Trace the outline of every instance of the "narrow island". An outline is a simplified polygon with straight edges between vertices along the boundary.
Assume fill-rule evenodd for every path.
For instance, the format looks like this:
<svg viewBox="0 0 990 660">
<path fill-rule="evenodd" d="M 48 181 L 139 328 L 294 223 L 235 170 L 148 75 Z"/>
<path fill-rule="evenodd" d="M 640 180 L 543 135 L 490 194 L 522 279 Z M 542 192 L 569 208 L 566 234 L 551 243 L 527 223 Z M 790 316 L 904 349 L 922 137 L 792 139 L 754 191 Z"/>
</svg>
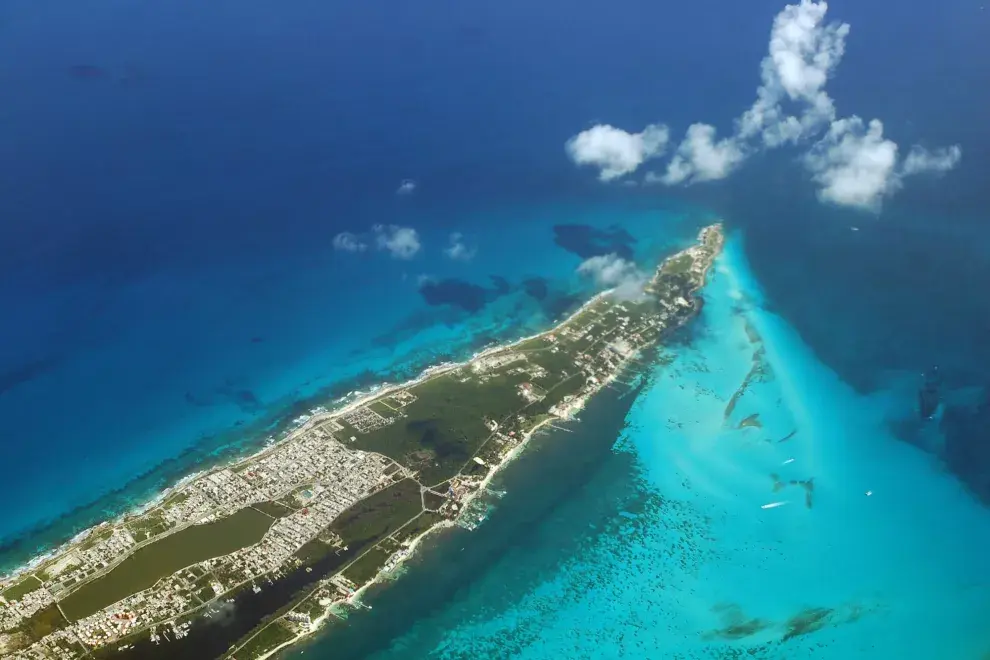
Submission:
<svg viewBox="0 0 990 660">
<path fill-rule="evenodd" d="M 606 290 L 559 324 L 540 334 L 482 352 L 467 362 L 435 367 L 409 383 L 386 387 L 336 410 L 316 409 L 282 440 L 245 460 L 200 474 L 170 490 L 153 508 L 96 526 L 43 560 L 0 583 L 0 657 L 34 659 L 195 657 L 260 660 L 314 632 L 337 608 L 358 604 L 361 592 L 411 555 L 424 535 L 446 526 L 478 524 L 471 502 L 542 426 L 571 417 L 633 361 L 700 310 L 698 294 L 724 241 L 721 224 L 704 227 L 695 245 L 665 259 L 637 297 L 626 299 Z M 221 617 L 231 605 L 233 621 L 211 629 L 210 618 Z"/>
</svg>

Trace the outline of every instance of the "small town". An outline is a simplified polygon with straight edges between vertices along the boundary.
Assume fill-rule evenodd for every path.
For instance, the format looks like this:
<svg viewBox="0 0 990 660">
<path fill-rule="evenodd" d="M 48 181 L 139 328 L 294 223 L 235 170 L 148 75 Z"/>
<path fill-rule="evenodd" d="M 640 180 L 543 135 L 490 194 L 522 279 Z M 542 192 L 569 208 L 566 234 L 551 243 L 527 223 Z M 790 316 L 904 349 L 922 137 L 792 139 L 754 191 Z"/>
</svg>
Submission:
<svg viewBox="0 0 990 660">
<path fill-rule="evenodd" d="M 257 594 L 289 572 L 342 565 L 313 576 L 314 585 L 307 597 L 244 640 L 231 640 L 239 658 L 256 657 L 309 631 L 314 621 L 333 604 L 349 602 L 361 586 L 400 565 L 417 537 L 440 525 L 456 522 L 467 527 L 481 523 L 469 504 L 493 472 L 538 428 L 552 421 L 571 419 L 589 397 L 613 382 L 669 329 L 680 326 L 696 309 L 694 297 L 722 243 L 721 231 L 715 225 L 702 231 L 698 244 L 664 261 L 647 287 L 645 300 L 597 299 L 553 329 L 505 349 L 489 350 L 471 361 L 333 413 L 323 410 L 299 419 L 287 436 L 246 461 L 213 470 L 171 490 L 157 506 L 112 524 L 106 522 L 27 573 L 0 586 L 0 653 L 9 658 L 80 658 L 106 648 L 122 653 L 135 644 L 175 644 L 196 631 L 196 623 L 247 591 Z M 445 402 L 458 397 L 463 414 L 446 412 Z"/>
</svg>

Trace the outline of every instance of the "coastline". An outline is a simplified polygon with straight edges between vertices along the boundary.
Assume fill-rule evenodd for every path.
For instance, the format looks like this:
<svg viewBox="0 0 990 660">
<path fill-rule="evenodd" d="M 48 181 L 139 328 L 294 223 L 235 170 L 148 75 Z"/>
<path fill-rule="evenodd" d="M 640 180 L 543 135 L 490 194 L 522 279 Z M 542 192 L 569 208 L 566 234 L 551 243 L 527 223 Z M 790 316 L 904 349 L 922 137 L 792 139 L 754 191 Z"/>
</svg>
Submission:
<svg viewBox="0 0 990 660">
<path fill-rule="evenodd" d="M 479 484 L 477 489 L 468 495 L 464 500 L 460 515 L 454 520 L 444 520 L 436 523 L 410 541 L 403 556 L 390 568 L 381 570 L 371 579 L 357 589 L 346 600 L 328 604 L 321 615 L 313 620 L 309 629 L 296 634 L 296 636 L 259 656 L 255 660 L 267 660 L 276 656 L 282 651 L 318 633 L 330 616 L 333 616 L 332 608 L 343 603 L 349 606 L 358 606 L 362 596 L 374 586 L 383 582 L 387 575 L 415 556 L 423 541 L 432 534 L 457 526 L 457 520 L 477 498 L 483 494 L 493 479 L 524 452 L 533 436 L 545 426 L 560 419 L 550 418 L 540 422 L 524 435 L 521 441 L 504 455 L 498 463 L 491 467 Z M 568 419 L 581 410 L 589 400 L 603 388 L 616 380 L 614 377 L 602 382 L 602 387 L 587 395 L 574 400 L 568 411 Z"/>
<path fill-rule="evenodd" d="M 304 433 L 311 427 L 352 411 L 387 393 L 420 384 L 432 378 L 463 367 L 476 360 L 542 336 L 550 332 L 555 328 L 566 323 L 599 300 L 611 293 L 613 289 L 607 289 L 594 295 L 563 319 L 553 323 L 549 329 L 477 351 L 466 359 L 456 362 L 445 362 L 427 367 L 417 376 L 409 380 L 396 383 L 383 382 L 364 391 L 357 390 L 324 404 L 316 406 L 293 421 L 299 423 L 286 431 L 284 437 L 277 439 L 271 438 L 269 444 L 248 455 L 189 473 L 148 500 L 117 516 L 88 527 L 61 544 L 34 557 L 29 561 L 6 573 L 0 573 L 0 590 L 10 587 L 24 574 L 32 571 L 57 556 L 69 551 L 75 546 L 83 543 L 93 533 L 108 526 L 115 526 L 126 523 L 129 519 L 145 514 L 168 500 L 169 496 L 201 477 L 254 460 L 293 440 Z"/>
<path fill-rule="evenodd" d="M 333 577 L 329 573 L 313 582 L 297 584 L 293 589 L 301 589 L 285 607 L 293 609 L 310 598 L 304 626 L 281 626 L 282 615 L 257 621 L 258 627 L 238 633 L 244 636 L 226 652 L 213 651 L 225 657 L 240 652 L 272 625 L 280 625 L 283 642 L 266 652 L 258 648 L 252 658 L 271 657 L 319 631 L 338 605 L 362 606 L 361 600 L 375 584 L 379 584 L 419 551 L 427 536 L 460 523 L 467 517 L 478 513 L 470 507 L 488 488 L 495 477 L 524 452 L 535 435 L 555 421 L 570 420 L 605 388 L 610 386 L 642 355 L 695 317 L 704 304 L 697 294 L 706 284 L 713 265 L 724 245 L 723 227 L 719 223 L 702 229 L 695 245 L 668 256 L 655 267 L 654 274 L 645 286 L 645 296 L 668 295 L 663 306 L 674 314 L 674 321 L 665 328 L 659 313 L 650 323 L 655 327 L 659 322 L 659 334 L 646 334 L 647 324 L 631 326 L 634 350 L 627 344 L 622 349 L 622 330 L 611 351 L 600 348 L 605 364 L 597 368 L 597 379 L 590 370 L 586 382 L 549 409 L 549 415 L 530 419 L 531 428 L 520 427 L 514 443 L 500 451 L 484 454 L 487 464 L 474 454 L 473 459 L 486 468 L 483 476 L 474 471 L 469 489 L 455 507 L 453 517 L 434 522 L 416 536 L 392 546 L 392 553 L 380 559 L 370 557 L 376 568 L 355 579 L 357 584 L 347 581 L 340 597 L 314 596 L 321 590 L 333 584 L 332 579 L 365 558 L 374 546 L 356 556 L 352 555 L 348 564 L 335 567 Z M 383 382 L 363 391 L 353 391 L 326 404 L 316 405 L 285 424 L 281 438 L 267 437 L 267 445 L 248 455 L 223 462 L 184 477 L 149 501 L 126 514 L 90 527 L 56 550 L 34 559 L 13 575 L 18 576 L 29 570 L 47 570 L 47 562 L 63 553 L 70 554 L 95 531 L 105 535 L 117 526 L 130 524 L 131 518 L 154 512 L 158 505 L 167 510 L 174 495 L 190 482 L 219 471 L 233 468 L 259 460 L 297 440 L 306 438 L 313 429 L 399 391 L 417 386 L 495 355 L 511 351 L 516 346 L 546 337 L 555 344 L 557 332 L 568 336 L 568 325 L 576 322 L 578 334 L 584 329 L 579 318 L 590 308 L 613 295 L 616 289 L 610 288 L 595 294 L 573 311 L 544 330 L 479 350 L 464 360 L 431 365 L 414 378 L 394 383 Z M 623 296 L 614 301 L 619 307 L 618 318 L 604 336 L 630 321 L 621 316 Z M 183 527 L 195 526 L 210 519 L 191 518 Z M 650 340 L 645 344 L 639 332 L 643 332 Z M 19 578 L 15 577 L 5 583 L 15 585 Z M 392 533 L 413 522 L 413 517 Z M 370 452 L 382 456 L 380 447 Z M 471 530 L 479 520 L 469 520 Z M 573 379 L 564 371 L 564 381 Z M 487 442 L 471 451 L 479 452 Z M 310 621 L 309 613 L 318 615 Z M 603 339 L 595 338 L 592 345 Z M 668 318 L 664 311 L 663 322 Z"/>
<path fill-rule="evenodd" d="M 379 570 L 375 576 L 362 585 L 343 601 L 328 603 L 321 615 L 312 621 L 308 629 L 298 632 L 295 636 L 257 657 L 256 660 L 268 660 L 277 656 L 283 651 L 320 632 L 328 619 L 333 615 L 332 608 L 342 604 L 353 607 L 360 606 L 361 599 L 372 587 L 385 581 L 386 576 L 414 557 L 425 539 L 430 535 L 455 526 L 474 501 L 484 493 L 493 479 L 521 455 L 527 448 L 532 438 L 544 427 L 556 421 L 569 421 L 586 406 L 588 402 L 605 388 L 612 384 L 637 355 L 633 354 L 623 359 L 618 369 L 591 391 L 572 400 L 567 407 L 566 416 L 561 418 L 553 417 L 541 421 L 523 435 L 519 443 L 510 449 L 496 464 L 492 465 L 476 489 L 464 499 L 460 512 L 454 520 L 443 520 L 436 523 L 410 541 L 403 554 L 390 568 Z M 594 302 L 612 293 L 615 289 L 608 289 L 593 297 L 565 319 L 555 324 L 553 328 L 516 341 L 480 352 L 464 363 L 458 363 L 458 367 L 490 352 L 498 352 L 519 343 L 545 335 L 565 324 Z M 701 272 L 698 286 L 690 292 L 694 296 L 706 285 L 712 269 L 724 246 L 724 235 L 719 242 L 714 256 Z M 691 321 L 700 310 L 701 306 L 697 300 L 692 300 L 693 313 L 680 327 Z"/>
</svg>

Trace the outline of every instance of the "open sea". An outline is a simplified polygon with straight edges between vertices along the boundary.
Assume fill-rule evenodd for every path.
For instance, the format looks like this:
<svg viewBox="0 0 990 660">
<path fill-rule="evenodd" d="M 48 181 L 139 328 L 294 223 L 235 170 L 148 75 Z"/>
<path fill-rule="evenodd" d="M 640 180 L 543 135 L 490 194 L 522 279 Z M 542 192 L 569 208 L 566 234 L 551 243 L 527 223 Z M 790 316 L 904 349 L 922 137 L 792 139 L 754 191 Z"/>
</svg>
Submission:
<svg viewBox="0 0 990 660">
<path fill-rule="evenodd" d="M 904 144 L 963 145 L 960 167 L 942 178 L 913 179 L 876 214 L 820 204 L 794 150 L 758 155 L 727 181 L 671 189 L 605 185 L 567 160 L 563 143 L 594 122 L 637 128 L 662 119 L 679 135 L 691 121 L 710 121 L 724 130 L 753 97 L 771 23 L 784 2 L 705 0 L 675 6 L 634 0 L 377 3 L 154 0 L 0 0 L 0 485 L 0 573 L 8 572 L 100 521 L 134 509 L 189 473 L 257 450 L 310 409 L 549 326 L 596 292 L 575 270 L 588 257 L 615 253 L 648 269 L 719 217 L 731 235 L 698 318 L 665 349 L 665 359 L 631 388 L 604 392 L 567 431 L 543 435 L 499 479 L 487 521 L 473 532 L 446 532 L 429 541 L 401 579 L 369 594 L 370 605 L 289 654 L 331 658 L 880 658 L 982 660 L 990 651 L 990 295 L 990 193 L 990 126 L 990 15 L 977 1 L 829 3 L 829 16 L 852 24 L 843 66 L 828 89 L 844 113 L 883 117 L 886 134 Z M 943 377 L 943 406 L 931 421 L 916 411 L 921 373 L 937 364 Z M 415 249 L 399 258 L 376 244 L 397 227 L 416 230 Z M 362 249 L 340 250 L 339 233 L 350 232 Z"/>
</svg>

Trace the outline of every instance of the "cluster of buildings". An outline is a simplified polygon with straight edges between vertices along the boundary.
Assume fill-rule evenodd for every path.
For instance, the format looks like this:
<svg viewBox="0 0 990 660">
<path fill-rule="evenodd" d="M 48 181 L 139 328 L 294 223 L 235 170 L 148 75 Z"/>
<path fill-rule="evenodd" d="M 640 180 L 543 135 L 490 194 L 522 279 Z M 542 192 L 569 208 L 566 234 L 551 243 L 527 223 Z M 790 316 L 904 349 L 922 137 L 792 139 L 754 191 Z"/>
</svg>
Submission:
<svg viewBox="0 0 990 660">
<path fill-rule="evenodd" d="M 0 597 L 0 631 L 6 630 L 16 625 L 19 621 L 52 604 L 55 599 L 47 589 L 38 588 L 16 599 L 8 601 Z"/>
<path fill-rule="evenodd" d="M 354 503 L 372 493 L 386 487 L 403 476 L 402 472 L 395 472 L 390 476 L 386 476 L 386 471 L 392 463 L 378 455 L 362 452 L 349 452 L 352 456 L 340 467 L 339 480 L 332 487 L 325 482 L 311 491 L 305 506 L 287 516 L 278 519 L 260 543 L 223 558 L 226 565 L 225 574 L 233 574 L 235 582 L 242 582 L 278 569 L 294 553 L 321 533 L 333 520 Z"/>
<path fill-rule="evenodd" d="M 476 373 L 482 373 L 497 370 L 516 361 L 524 359 L 525 355 L 519 352 L 500 352 L 489 356 L 475 359 L 471 364 L 471 369 Z"/>
<path fill-rule="evenodd" d="M 390 477 L 385 474 L 394 463 L 380 455 L 347 449 L 323 429 L 316 428 L 294 442 L 286 444 L 247 466 L 213 473 L 192 484 L 191 491 L 209 497 L 222 507 L 270 500 L 276 497 L 305 492 L 305 506 L 277 520 L 258 544 L 227 555 L 202 562 L 198 567 L 210 577 L 208 597 L 212 598 L 282 567 L 297 550 L 320 534 L 342 512 L 358 500 L 402 478 L 403 472 L 393 470 Z M 196 588 L 204 582 L 195 575 L 181 571 L 166 578 L 149 590 L 132 596 L 75 624 L 84 642 L 91 645 L 103 644 L 120 637 L 130 629 L 121 630 L 115 619 L 120 612 L 126 612 L 145 625 L 175 618 L 201 605 L 205 598 Z M 185 507 L 192 498 L 188 499 L 177 505 Z M 239 492 L 233 492 L 232 484 L 238 484 Z"/>
<path fill-rule="evenodd" d="M 369 407 L 365 406 L 356 409 L 341 416 L 341 419 L 345 421 L 356 429 L 359 433 L 367 433 L 386 426 L 394 421 L 393 417 L 386 418 L 376 412 Z"/>
<path fill-rule="evenodd" d="M 77 583 L 96 573 L 114 565 L 130 552 L 137 543 L 134 537 L 127 528 L 119 526 L 112 527 L 105 523 L 91 533 L 90 537 L 74 553 L 65 556 L 46 570 L 44 588 L 39 591 L 52 596 L 47 600 L 40 594 L 34 597 L 44 599 L 43 607 L 53 602 L 63 593 Z"/>
<path fill-rule="evenodd" d="M 293 438 L 242 464 L 206 474 L 172 495 L 163 506 L 136 520 L 95 532 L 99 541 L 81 544 L 45 568 L 43 585 L 9 603 L 0 598 L 0 656 L 5 657 L 5 640 L 29 617 L 56 602 L 76 584 L 111 568 L 139 544 L 132 531 L 157 527 L 157 532 L 221 518 L 247 506 L 277 501 L 285 510 L 266 514 L 277 517 L 259 543 L 227 555 L 204 561 L 164 578 L 148 591 L 134 594 L 93 615 L 55 631 L 9 658 L 75 658 L 80 650 L 96 647 L 159 624 L 171 625 L 177 637 L 176 619 L 233 589 L 279 571 L 301 547 L 319 537 L 344 510 L 373 493 L 410 475 L 410 470 L 381 455 L 351 450 L 339 441 L 346 427 L 326 413 L 301 418 Z M 679 254 L 675 265 L 660 270 L 649 286 L 655 308 L 607 298 L 544 337 L 553 353 L 568 351 L 570 360 L 562 374 L 580 376 L 583 380 L 548 411 L 553 415 L 568 418 L 589 396 L 612 380 L 623 365 L 670 326 L 676 325 L 694 309 L 691 296 L 720 246 L 721 234 L 717 226 L 702 230 L 699 245 Z M 459 379 L 466 382 L 472 373 L 485 381 L 504 366 L 514 375 L 529 374 L 531 381 L 546 381 L 548 370 L 522 352 L 509 350 L 476 359 Z M 404 389 L 381 399 L 379 403 L 397 414 L 384 416 L 367 405 L 347 412 L 339 418 L 362 434 L 393 423 L 403 408 L 417 398 Z M 452 479 L 437 511 L 468 526 L 476 522 L 457 507 L 480 486 L 480 478 L 460 475 Z M 503 451 L 521 440 L 511 428 L 501 431 L 496 420 L 485 419 Z M 517 386 L 518 395 L 531 404 L 546 398 L 548 391 L 528 380 Z M 339 574 L 329 581 L 343 597 L 353 592 L 355 587 Z M 286 618 L 294 624 L 309 625 L 309 615 L 294 612 Z M 401 550 L 386 563 L 386 569 L 400 563 L 406 551 Z"/>
<path fill-rule="evenodd" d="M 153 588 L 133 595 L 46 637 L 13 657 L 32 658 L 78 657 L 80 649 L 101 646 L 153 624 L 176 619 L 235 587 L 281 568 L 296 551 L 323 532 L 338 515 L 357 501 L 405 477 L 409 471 L 381 455 L 348 449 L 334 437 L 333 431 L 343 427 L 333 420 L 305 429 L 302 434 L 251 461 L 202 476 L 172 495 L 163 506 L 138 521 L 156 517 L 169 527 L 187 526 L 220 518 L 252 504 L 275 500 L 298 504 L 276 520 L 258 544 L 184 569 L 160 580 Z M 119 563 L 138 544 L 125 524 L 112 527 L 99 542 L 81 546 L 58 561 L 61 575 L 13 603 L 0 603 L 0 634 L 17 629 L 33 613 L 56 602 L 56 594 Z"/>
<path fill-rule="evenodd" d="M 644 313 L 641 304 L 608 301 L 609 312 L 614 313 L 614 322 L 606 323 L 603 319 L 608 313 L 596 315 L 588 324 L 568 323 L 546 338 L 553 344 L 552 351 L 559 350 L 559 341 L 564 340 L 573 345 L 583 346 L 583 350 L 574 357 L 575 364 L 584 373 L 585 384 L 580 392 L 567 395 L 550 409 L 550 413 L 561 418 L 568 418 L 581 406 L 584 399 L 612 379 L 626 361 L 635 356 L 640 349 L 654 340 L 667 328 L 678 323 L 694 306 L 689 300 L 692 287 L 701 285 L 704 272 L 718 248 L 711 244 L 718 236 L 710 228 L 703 230 L 700 239 L 703 244 L 685 250 L 677 258 L 689 258 L 691 263 L 686 272 L 688 278 L 662 284 L 662 268 L 649 287 L 655 295 L 657 310 Z"/>
<path fill-rule="evenodd" d="M 73 632 L 63 629 L 54 632 L 29 648 L 18 651 L 9 655 L 4 653 L 3 636 L 0 633 L 0 657 L 13 660 L 70 660 L 80 657 L 81 645 Z"/>
</svg>

